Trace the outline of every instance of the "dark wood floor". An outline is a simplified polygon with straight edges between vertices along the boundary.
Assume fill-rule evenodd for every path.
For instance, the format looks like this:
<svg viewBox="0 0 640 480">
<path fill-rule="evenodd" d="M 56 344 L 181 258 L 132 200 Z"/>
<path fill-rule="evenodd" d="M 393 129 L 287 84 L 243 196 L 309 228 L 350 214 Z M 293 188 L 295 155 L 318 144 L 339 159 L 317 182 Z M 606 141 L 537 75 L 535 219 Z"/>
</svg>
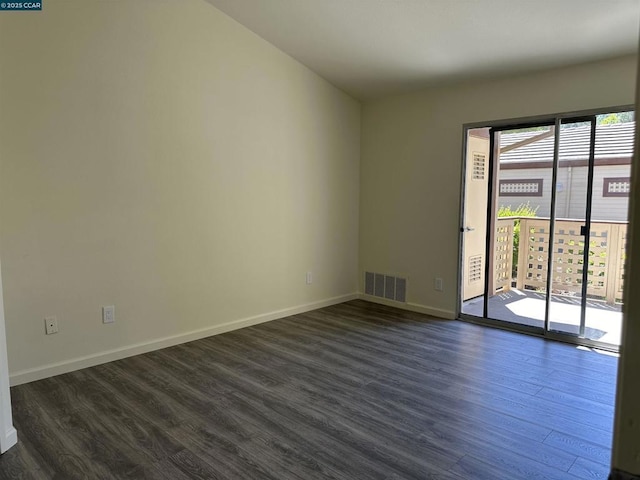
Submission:
<svg viewBox="0 0 640 480">
<path fill-rule="evenodd" d="M 0 458 L 0 478 L 75 479 L 109 478 L 198 479 L 472 479 L 545 479 L 606 478 L 609 463 L 617 358 L 558 343 L 454 321 L 444 321 L 356 301 L 13 388 L 14 421 L 21 443 Z"/>
</svg>

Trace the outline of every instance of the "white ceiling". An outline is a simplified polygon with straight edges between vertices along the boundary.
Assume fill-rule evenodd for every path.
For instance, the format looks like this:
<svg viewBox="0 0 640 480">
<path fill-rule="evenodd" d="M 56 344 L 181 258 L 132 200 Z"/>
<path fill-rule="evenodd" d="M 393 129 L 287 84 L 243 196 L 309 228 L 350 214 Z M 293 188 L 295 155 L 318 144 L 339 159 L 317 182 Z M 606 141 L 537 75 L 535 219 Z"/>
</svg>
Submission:
<svg viewBox="0 0 640 480">
<path fill-rule="evenodd" d="M 576 64 L 637 52 L 640 15 L 640 0 L 250 0 L 205 0 L 356 98 L 368 98 L 450 81 L 514 73 L 569 64 Z"/>
</svg>

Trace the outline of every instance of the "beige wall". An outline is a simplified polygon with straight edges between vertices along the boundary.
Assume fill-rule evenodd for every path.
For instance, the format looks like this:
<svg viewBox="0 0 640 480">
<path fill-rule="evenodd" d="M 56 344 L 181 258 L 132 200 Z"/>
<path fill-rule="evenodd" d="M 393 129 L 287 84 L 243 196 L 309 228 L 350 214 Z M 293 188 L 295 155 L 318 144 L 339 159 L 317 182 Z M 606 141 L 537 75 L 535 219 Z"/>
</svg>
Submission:
<svg viewBox="0 0 640 480">
<path fill-rule="evenodd" d="M 363 107 L 360 205 L 360 282 L 364 270 L 408 276 L 407 297 L 411 307 L 451 317 L 455 314 L 457 303 L 456 288 L 459 258 L 459 220 L 463 124 L 468 123 L 623 105 L 634 103 L 636 56 L 506 79 L 448 86 L 367 102 Z M 435 276 L 444 278 L 444 292 L 437 292 L 433 289 Z"/>
<path fill-rule="evenodd" d="M 409 302 L 451 316 L 456 307 L 462 127 L 465 123 L 633 103 L 635 57 L 496 81 L 439 88 L 366 103 L 363 113 L 362 167 L 360 171 L 360 104 L 200 0 L 140 0 L 133 2 L 57 0 L 38 13 L 9 13 L 0 17 L 0 238 L 10 370 L 21 381 L 119 355 L 160 339 L 198 336 L 244 319 L 249 323 L 341 298 L 355 291 L 363 269 L 409 276 Z M 623 354 L 613 466 L 639 472 L 640 392 L 634 378 L 640 367 L 638 322 L 629 321 Z M 640 269 L 632 269 L 627 318 L 640 316 Z M 105 326 L 100 321 L 100 305 L 116 304 L 116 324 Z M 58 315 L 60 334 L 44 336 L 43 316 Z M 432 289 L 434 276 L 444 277 L 445 293 L 435 293 Z M 640 237 L 640 208 L 635 208 L 634 237 Z M 314 285 L 303 284 L 306 270 L 314 271 Z M 360 221 L 360 268 L 358 273 L 358 217 Z M 359 173 L 361 216 L 358 211 Z"/>
<path fill-rule="evenodd" d="M 91 356 L 107 352 L 107 360 L 152 341 L 196 331 L 195 337 L 237 320 L 257 321 L 357 292 L 358 206 L 360 142 L 360 104 L 202 0 L 138 0 L 134 2 L 58 0 L 46 3 L 42 12 L 10 12 L 0 17 L 0 211 L 2 268 L 10 371 L 19 382 L 71 368 L 55 364 L 81 359 L 75 367 L 92 363 Z M 116 324 L 102 325 L 100 305 L 116 306 Z M 44 336 L 44 316 L 57 315 L 60 334 Z M 305 272 L 313 270 L 314 284 L 305 285 Z"/>
<path fill-rule="evenodd" d="M 630 218 L 630 252 L 627 268 L 625 313 L 618 377 L 614 435 L 612 458 L 613 468 L 640 476 L 640 383 L 638 379 L 640 368 L 640 250 L 638 243 L 640 236 L 640 203 L 638 195 L 640 183 L 639 153 L 640 147 L 640 130 L 636 128 L 636 149 L 632 171 L 632 192 Z M 638 75 L 636 106 L 636 112 L 640 112 L 640 75 Z"/>
</svg>

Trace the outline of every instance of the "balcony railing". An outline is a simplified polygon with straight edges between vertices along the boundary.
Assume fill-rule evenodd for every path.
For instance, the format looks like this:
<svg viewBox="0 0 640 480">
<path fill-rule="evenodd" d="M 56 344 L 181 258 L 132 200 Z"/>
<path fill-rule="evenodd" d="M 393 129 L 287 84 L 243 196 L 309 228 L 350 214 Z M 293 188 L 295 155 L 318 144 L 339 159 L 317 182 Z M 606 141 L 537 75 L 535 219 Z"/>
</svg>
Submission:
<svg viewBox="0 0 640 480">
<path fill-rule="evenodd" d="M 533 217 L 506 217 L 497 219 L 494 241 L 493 278 L 489 280 L 495 294 L 509 290 L 515 281 L 515 288 L 545 292 L 547 288 L 548 252 L 550 224 L 549 218 Z M 627 222 L 591 222 L 589 252 L 587 294 L 589 298 L 605 300 L 610 305 L 622 301 L 627 234 Z M 582 275 L 584 267 L 584 236 L 579 234 L 584 221 L 568 219 L 556 220 L 553 248 L 552 294 L 573 296 L 582 294 Z M 519 240 L 514 245 L 514 234 L 519 221 Z M 517 268 L 514 268 L 514 254 L 516 248 L 518 253 Z"/>
</svg>

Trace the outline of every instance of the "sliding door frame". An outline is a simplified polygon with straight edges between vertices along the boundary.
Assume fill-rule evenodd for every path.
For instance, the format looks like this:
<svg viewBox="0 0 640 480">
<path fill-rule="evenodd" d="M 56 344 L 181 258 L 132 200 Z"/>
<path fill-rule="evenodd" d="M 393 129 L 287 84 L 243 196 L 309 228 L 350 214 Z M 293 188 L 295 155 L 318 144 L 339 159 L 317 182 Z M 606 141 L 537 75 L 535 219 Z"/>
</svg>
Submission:
<svg viewBox="0 0 640 480">
<path fill-rule="evenodd" d="M 557 180 L 560 127 L 563 121 L 572 120 L 590 121 L 592 125 L 590 140 L 590 162 L 587 192 L 587 208 L 585 222 L 585 255 L 588 255 L 588 247 L 590 239 L 591 207 L 593 192 L 593 177 L 595 150 L 595 130 L 596 116 L 602 114 L 635 111 L 635 105 L 618 106 L 537 116 L 463 124 L 462 131 L 463 140 L 462 145 L 461 193 L 459 225 L 459 238 L 457 296 L 457 318 L 469 322 L 573 344 L 609 351 L 618 352 L 619 346 L 584 338 L 585 317 L 587 297 L 586 292 L 587 286 L 586 277 L 588 273 L 588 257 L 584 264 L 581 307 L 580 335 L 550 331 L 549 313 L 551 297 L 549 283 L 552 279 L 553 243 L 553 233 L 555 229 L 555 189 L 552 188 L 552 199 L 550 216 L 549 265 L 547 276 L 547 289 L 544 327 L 535 327 L 488 318 L 489 278 L 492 254 L 490 239 L 486 242 L 484 302 L 482 318 L 462 313 L 462 282 L 464 278 L 464 233 L 463 229 L 466 187 L 466 170 L 469 166 L 466 158 L 468 131 L 476 128 L 491 128 L 490 141 L 489 184 L 487 202 L 487 231 L 491 231 L 495 221 L 494 208 L 495 186 L 494 171 L 495 167 L 494 148 L 494 133 L 498 131 L 525 128 L 535 126 L 555 126 L 553 177 L 553 186 Z"/>
</svg>

